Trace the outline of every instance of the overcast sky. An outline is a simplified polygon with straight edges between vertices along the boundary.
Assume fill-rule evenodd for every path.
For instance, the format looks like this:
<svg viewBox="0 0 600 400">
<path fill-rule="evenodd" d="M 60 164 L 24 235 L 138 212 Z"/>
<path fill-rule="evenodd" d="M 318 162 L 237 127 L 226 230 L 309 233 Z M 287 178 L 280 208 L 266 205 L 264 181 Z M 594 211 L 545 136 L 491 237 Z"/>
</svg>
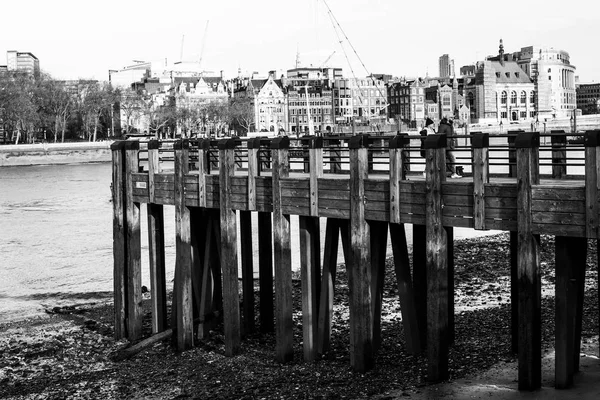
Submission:
<svg viewBox="0 0 600 400">
<path fill-rule="evenodd" d="M 498 2 L 475 0 L 448 1 L 366 0 L 326 0 L 346 37 L 331 20 L 324 0 L 17 0 L 2 2 L 0 26 L 0 65 L 6 64 L 6 50 L 15 50 L 32 53 L 39 59 L 42 70 L 59 79 L 94 78 L 106 81 L 109 69 L 119 69 L 132 64 L 132 60 L 159 60 L 178 61 L 182 52 L 184 61 L 198 60 L 202 51 L 202 67 L 217 74 L 223 69 L 226 76 L 236 75 L 239 66 L 244 71 L 286 70 L 295 66 L 297 50 L 303 66 L 319 66 L 335 51 L 327 66 L 343 67 L 345 76 L 352 76 L 363 77 L 369 72 L 391 74 L 395 76 L 438 76 L 438 57 L 447 52 L 455 61 L 456 69 L 498 52 L 499 38 L 503 39 L 506 52 L 518 51 L 523 46 L 540 45 L 567 50 L 581 82 L 600 81 L 600 67 L 597 47 L 600 18 L 593 0 L 505 0 Z M 360 64 L 351 44 L 366 67 Z"/>
</svg>

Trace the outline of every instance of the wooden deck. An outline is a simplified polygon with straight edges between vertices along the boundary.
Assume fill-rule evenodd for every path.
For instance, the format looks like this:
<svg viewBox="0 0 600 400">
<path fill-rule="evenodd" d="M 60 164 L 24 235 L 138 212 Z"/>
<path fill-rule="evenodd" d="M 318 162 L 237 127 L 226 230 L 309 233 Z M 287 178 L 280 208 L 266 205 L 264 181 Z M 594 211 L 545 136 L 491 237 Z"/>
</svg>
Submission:
<svg viewBox="0 0 600 400">
<path fill-rule="evenodd" d="M 531 390 L 541 386 L 541 342 L 539 234 L 556 235 L 556 311 L 557 387 L 570 387 L 578 365 L 587 239 L 598 239 L 598 200 L 600 157 L 600 131 L 589 131 L 585 136 L 583 176 L 567 180 L 566 136 L 554 135 L 546 167 L 553 179 L 540 178 L 540 134 L 521 131 L 507 137 L 507 176 L 499 177 L 490 175 L 490 136 L 475 133 L 460 154 L 468 154 L 469 177 L 446 180 L 445 135 L 431 135 L 425 140 L 426 158 L 417 160 L 410 136 L 400 135 L 385 140 L 362 135 L 349 138 L 346 148 L 335 139 L 305 138 L 300 148 L 291 147 L 288 137 L 249 140 L 245 146 L 233 139 L 175 142 L 167 158 L 164 145 L 155 140 L 141 146 L 136 140 L 113 144 L 113 173 L 116 336 L 138 339 L 141 333 L 139 207 L 147 203 L 153 302 L 153 329 L 156 334 L 167 327 L 164 273 L 163 205 L 176 206 L 176 265 L 172 325 L 176 330 L 179 350 L 192 347 L 195 326 L 198 337 L 207 334 L 213 316 L 223 315 L 227 355 L 240 351 L 242 333 L 255 330 L 252 276 L 252 240 L 258 240 L 260 251 L 260 327 L 264 332 L 275 328 L 277 343 L 274 356 L 282 363 L 292 359 L 292 329 L 290 215 L 298 215 L 300 219 L 304 359 L 313 360 L 328 350 L 333 297 L 338 234 L 341 230 L 349 275 L 351 364 L 357 372 L 371 369 L 378 344 L 383 264 L 388 231 L 392 242 L 408 352 L 428 351 L 428 380 L 437 381 L 448 378 L 448 350 L 452 343 L 454 310 L 452 227 L 511 231 L 513 347 L 519 354 L 519 388 Z M 414 225 L 413 266 L 409 262 L 403 224 Z M 259 213 L 259 238 L 251 237 L 251 212 Z M 239 301 L 237 259 L 242 262 L 242 310 Z M 327 237 L 320 238 L 319 218 L 327 218 Z M 326 253 L 320 260 L 320 245 Z M 236 213 L 241 217 L 238 231 Z"/>
</svg>

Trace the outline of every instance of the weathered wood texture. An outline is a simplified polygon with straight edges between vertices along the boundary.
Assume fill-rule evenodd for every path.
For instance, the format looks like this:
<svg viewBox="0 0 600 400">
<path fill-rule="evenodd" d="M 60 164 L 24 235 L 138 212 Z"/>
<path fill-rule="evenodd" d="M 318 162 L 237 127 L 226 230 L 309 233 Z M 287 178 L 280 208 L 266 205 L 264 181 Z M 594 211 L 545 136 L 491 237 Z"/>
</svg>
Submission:
<svg viewBox="0 0 600 400">
<path fill-rule="evenodd" d="M 221 268 L 223 276 L 223 301 L 225 344 L 225 352 L 228 356 L 236 354 L 240 351 L 241 341 L 238 274 L 237 229 L 236 211 L 231 207 L 231 182 L 235 171 L 234 148 L 229 141 L 221 144 L 219 149 L 220 183 L 220 209 L 221 231 Z"/>
<path fill-rule="evenodd" d="M 175 301 L 175 315 L 177 331 L 176 333 L 177 347 L 180 351 L 189 350 L 193 345 L 193 303 L 191 257 L 191 238 L 190 211 L 185 204 L 185 189 L 184 178 L 189 168 L 189 143 L 183 140 L 175 143 L 175 220 L 176 242 L 176 265 L 174 297 Z"/>
<path fill-rule="evenodd" d="M 275 286 L 275 305 L 276 359 L 280 362 L 287 362 L 293 360 L 292 278 L 290 222 L 290 215 L 284 213 L 282 205 L 282 188 L 280 182 L 289 176 L 288 150 L 289 146 L 289 139 L 280 138 L 272 144 L 273 168 L 273 224 L 274 246 Z"/>
<path fill-rule="evenodd" d="M 364 372 L 372 368 L 374 359 L 373 336 L 372 289 L 372 271 L 370 249 L 370 228 L 365 219 L 365 180 L 368 175 L 368 150 L 364 146 L 362 137 L 356 136 L 354 148 L 350 146 L 350 262 L 348 266 L 348 281 L 350 296 L 350 321 L 351 365 L 357 372 Z"/>
<path fill-rule="evenodd" d="M 318 218 L 301 216 L 299 219 L 300 241 L 300 259 L 302 294 L 302 316 L 303 338 L 304 359 L 309 362 L 317 359 L 317 353 L 318 316 L 319 306 L 320 282 L 320 223 Z"/>
<path fill-rule="evenodd" d="M 123 142 L 116 142 L 111 146 L 112 156 L 112 193 L 113 215 L 113 261 L 114 313 L 114 336 L 116 340 L 124 339 L 127 335 L 126 319 L 127 313 L 126 306 L 127 302 L 126 297 L 127 276 L 126 272 L 127 258 L 126 228 L 125 201 L 127 195 L 125 191 L 125 155 Z"/>
</svg>

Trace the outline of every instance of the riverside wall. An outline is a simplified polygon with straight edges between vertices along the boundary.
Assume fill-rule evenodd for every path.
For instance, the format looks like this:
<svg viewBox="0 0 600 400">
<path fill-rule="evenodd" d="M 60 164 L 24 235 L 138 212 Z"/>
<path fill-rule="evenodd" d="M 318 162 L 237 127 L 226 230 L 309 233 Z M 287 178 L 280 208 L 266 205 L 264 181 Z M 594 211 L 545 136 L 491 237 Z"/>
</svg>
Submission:
<svg viewBox="0 0 600 400">
<path fill-rule="evenodd" d="M 101 142 L 52 143 L 23 144 L 19 145 L 4 145 L 0 146 L 0 167 L 38 165 L 46 165 L 101 162 L 109 162 L 111 159 L 110 141 L 103 141 Z"/>
</svg>

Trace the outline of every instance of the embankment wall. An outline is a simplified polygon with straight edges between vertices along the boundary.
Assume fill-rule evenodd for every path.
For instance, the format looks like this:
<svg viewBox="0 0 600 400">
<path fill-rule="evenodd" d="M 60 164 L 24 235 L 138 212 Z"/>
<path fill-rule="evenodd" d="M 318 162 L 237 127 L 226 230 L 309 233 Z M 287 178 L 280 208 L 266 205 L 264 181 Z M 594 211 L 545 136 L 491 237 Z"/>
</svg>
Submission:
<svg viewBox="0 0 600 400">
<path fill-rule="evenodd" d="M 0 146 L 0 167 L 13 166 L 42 165 L 100 162 L 107 162 L 111 160 L 110 140 L 101 142 L 61 143 L 47 143 L 12 145 L 6 145 Z"/>
</svg>

